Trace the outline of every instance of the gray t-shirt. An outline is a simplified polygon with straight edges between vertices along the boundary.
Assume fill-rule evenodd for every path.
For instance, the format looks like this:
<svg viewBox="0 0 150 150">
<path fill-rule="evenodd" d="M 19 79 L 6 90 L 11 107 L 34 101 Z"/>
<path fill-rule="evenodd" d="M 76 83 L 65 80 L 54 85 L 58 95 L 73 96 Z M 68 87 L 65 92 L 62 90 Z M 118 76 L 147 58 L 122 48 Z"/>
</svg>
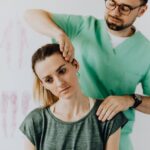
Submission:
<svg viewBox="0 0 150 150">
<path fill-rule="evenodd" d="M 117 114 L 112 120 L 104 122 L 99 121 L 97 115 L 96 117 L 96 112 L 101 102 L 100 100 L 97 100 L 90 112 L 84 117 L 77 121 L 73 122 L 65 122 L 55 117 L 52 113 L 49 107 L 45 108 L 38 108 L 34 110 L 27 116 L 23 122 L 20 127 L 20 129 L 33 144 L 36 148 L 36 150 L 104 150 L 107 141 L 109 136 L 114 133 L 117 129 L 124 126 L 127 121 L 126 117 L 121 113 Z"/>
</svg>

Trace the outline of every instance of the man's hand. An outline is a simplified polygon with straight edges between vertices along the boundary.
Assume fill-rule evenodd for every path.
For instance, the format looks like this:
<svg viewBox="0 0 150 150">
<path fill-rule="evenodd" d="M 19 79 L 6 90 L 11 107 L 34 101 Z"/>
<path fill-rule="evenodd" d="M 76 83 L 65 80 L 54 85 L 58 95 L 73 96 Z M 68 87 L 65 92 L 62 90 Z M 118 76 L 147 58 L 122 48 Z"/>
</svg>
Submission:
<svg viewBox="0 0 150 150">
<path fill-rule="evenodd" d="M 110 96 L 104 99 L 104 100 L 99 107 L 96 114 L 97 114 L 99 120 L 104 121 L 112 119 L 118 112 L 127 110 L 128 109 L 132 106 L 133 106 L 134 101 L 131 96 Z"/>
<path fill-rule="evenodd" d="M 70 40 L 67 35 L 63 32 L 62 32 L 60 33 L 59 33 L 56 39 L 60 46 L 60 49 L 63 54 L 63 58 L 64 57 L 66 61 L 72 62 L 74 57 L 74 48 Z"/>
</svg>

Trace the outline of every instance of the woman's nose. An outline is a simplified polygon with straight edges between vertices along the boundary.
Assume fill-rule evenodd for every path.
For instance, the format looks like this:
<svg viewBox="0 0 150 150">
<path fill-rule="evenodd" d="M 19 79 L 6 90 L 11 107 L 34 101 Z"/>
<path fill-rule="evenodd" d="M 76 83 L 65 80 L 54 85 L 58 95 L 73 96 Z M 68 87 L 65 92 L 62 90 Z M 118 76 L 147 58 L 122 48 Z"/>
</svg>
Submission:
<svg viewBox="0 0 150 150">
<path fill-rule="evenodd" d="M 63 79 L 62 79 L 58 77 L 55 78 L 55 83 L 57 87 L 58 87 L 62 86 L 64 82 Z"/>
</svg>

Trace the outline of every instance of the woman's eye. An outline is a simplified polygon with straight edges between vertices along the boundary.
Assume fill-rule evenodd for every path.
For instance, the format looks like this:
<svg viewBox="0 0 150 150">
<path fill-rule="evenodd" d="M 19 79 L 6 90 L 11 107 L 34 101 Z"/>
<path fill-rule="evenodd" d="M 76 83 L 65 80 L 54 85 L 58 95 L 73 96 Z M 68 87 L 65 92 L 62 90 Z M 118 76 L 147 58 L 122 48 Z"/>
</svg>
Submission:
<svg viewBox="0 0 150 150">
<path fill-rule="evenodd" d="M 65 74 L 66 72 L 66 68 L 62 68 L 59 72 L 59 74 Z"/>
<path fill-rule="evenodd" d="M 45 81 L 45 82 L 50 83 L 54 82 L 53 81 L 53 79 L 51 78 L 47 78 Z"/>
</svg>

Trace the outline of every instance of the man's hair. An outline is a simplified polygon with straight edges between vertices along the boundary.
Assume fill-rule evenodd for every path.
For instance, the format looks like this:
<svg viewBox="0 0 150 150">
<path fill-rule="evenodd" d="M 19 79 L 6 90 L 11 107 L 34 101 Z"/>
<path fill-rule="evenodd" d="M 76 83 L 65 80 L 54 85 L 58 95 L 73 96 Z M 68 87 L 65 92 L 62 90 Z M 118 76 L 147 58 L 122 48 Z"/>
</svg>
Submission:
<svg viewBox="0 0 150 150">
<path fill-rule="evenodd" d="M 36 51 L 33 55 L 32 58 L 32 69 L 34 73 L 35 77 L 34 85 L 33 90 L 33 95 L 36 100 L 40 100 L 39 101 L 42 105 L 42 106 L 46 107 L 51 105 L 55 103 L 55 102 L 59 99 L 48 90 L 43 87 L 39 78 L 35 70 L 35 65 L 39 62 L 44 60 L 48 57 L 53 55 L 54 54 L 60 54 L 61 56 L 60 48 L 58 44 L 48 44 L 43 46 L 37 50 Z"/>
<path fill-rule="evenodd" d="M 140 1 L 144 4 L 143 5 L 147 4 L 148 0 L 142 0 Z"/>
</svg>

